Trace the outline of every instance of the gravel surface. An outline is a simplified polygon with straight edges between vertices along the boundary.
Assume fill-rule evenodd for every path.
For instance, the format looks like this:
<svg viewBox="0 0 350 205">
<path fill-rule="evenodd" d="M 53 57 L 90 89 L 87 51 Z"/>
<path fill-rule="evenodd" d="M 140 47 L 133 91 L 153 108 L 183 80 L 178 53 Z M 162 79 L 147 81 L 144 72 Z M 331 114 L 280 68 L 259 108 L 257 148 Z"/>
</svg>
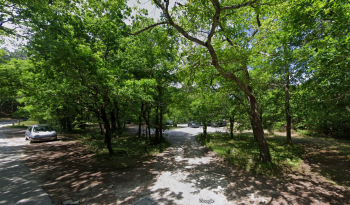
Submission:
<svg viewBox="0 0 350 205">
<path fill-rule="evenodd" d="M 58 205 L 70 200 L 79 204 L 98 205 L 133 204 L 141 205 L 142 199 L 159 204 L 176 204 L 180 205 L 193 204 L 298 204 L 350 204 L 349 189 L 326 182 L 316 174 L 310 171 L 290 175 L 288 179 L 281 180 L 276 178 L 269 178 L 247 172 L 218 157 L 214 152 L 198 143 L 194 136 L 203 130 L 199 128 L 189 128 L 185 125 L 180 125 L 182 128 L 165 131 L 166 137 L 171 144 L 169 148 L 135 167 L 114 171 L 108 171 L 99 168 L 99 164 L 95 162 L 93 157 L 84 146 L 79 146 L 73 141 L 58 141 L 30 144 L 24 140 L 23 131 L 15 129 L 1 128 L 6 134 L 6 140 L 16 150 L 16 156 L 20 155 L 32 173 L 36 173 L 43 187 L 47 191 L 54 203 Z M 222 132 L 224 128 L 215 128 L 209 127 L 207 132 Z M 13 178 L 22 175 L 13 174 Z M 1 175 L 2 178 L 10 176 Z"/>
<path fill-rule="evenodd" d="M 13 120 L 2 120 L 0 123 L 0 205 L 13 205 L 17 204 L 30 205 L 48 205 L 52 204 L 52 201 L 47 193 L 43 190 L 35 173 L 31 172 L 25 164 L 19 159 L 24 156 L 22 147 L 29 143 L 24 140 L 24 133 L 23 129 L 5 128 L 3 127 L 13 123 Z M 10 134 L 4 134 L 6 133 L 12 133 Z"/>
</svg>

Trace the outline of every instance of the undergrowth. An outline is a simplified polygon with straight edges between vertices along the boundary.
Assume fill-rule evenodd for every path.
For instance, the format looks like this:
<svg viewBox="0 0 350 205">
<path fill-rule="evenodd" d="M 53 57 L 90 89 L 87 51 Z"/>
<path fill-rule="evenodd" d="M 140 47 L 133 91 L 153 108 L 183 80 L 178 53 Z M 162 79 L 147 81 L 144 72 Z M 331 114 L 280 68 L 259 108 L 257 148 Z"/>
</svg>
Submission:
<svg viewBox="0 0 350 205">
<path fill-rule="evenodd" d="M 80 134 L 66 135 L 71 139 L 78 140 L 78 143 L 82 144 L 88 147 L 91 153 L 93 153 L 98 160 L 102 160 L 104 162 L 104 166 L 109 168 L 116 169 L 131 167 L 137 166 L 140 162 L 147 160 L 147 157 L 163 151 L 164 150 L 169 147 L 169 143 L 164 139 L 163 139 L 161 144 L 156 144 L 154 145 L 149 143 L 149 138 L 145 147 L 145 137 L 138 138 L 137 136 L 128 134 L 124 134 L 120 136 L 116 136 L 112 137 L 112 148 L 115 154 L 110 155 L 106 145 L 104 142 L 104 135 L 97 131 L 91 130 L 88 132 L 84 132 Z"/>
<path fill-rule="evenodd" d="M 259 149 L 257 143 L 255 142 L 252 134 L 236 134 L 233 139 L 231 139 L 229 133 L 213 133 L 208 135 L 207 139 L 203 139 L 199 134 L 195 138 L 222 157 L 241 168 L 251 172 L 271 176 L 275 176 L 287 172 L 297 170 L 302 161 L 301 156 L 305 153 L 305 149 L 301 146 L 295 144 L 291 145 L 286 144 L 284 140 L 269 138 L 268 144 L 272 160 L 270 163 L 261 162 L 259 158 Z"/>
</svg>

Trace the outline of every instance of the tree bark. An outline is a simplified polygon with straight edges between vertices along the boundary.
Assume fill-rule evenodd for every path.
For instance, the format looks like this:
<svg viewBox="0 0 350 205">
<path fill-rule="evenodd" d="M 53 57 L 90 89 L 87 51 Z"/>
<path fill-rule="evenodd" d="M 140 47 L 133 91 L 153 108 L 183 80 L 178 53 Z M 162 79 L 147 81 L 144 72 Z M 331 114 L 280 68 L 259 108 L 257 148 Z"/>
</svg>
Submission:
<svg viewBox="0 0 350 205">
<path fill-rule="evenodd" d="M 159 143 L 159 114 L 158 110 L 159 106 L 158 103 L 155 110 L 155 127 L 156 125 L 155 130 L 155 142 L 158 143 Z"/>
<path fill-rule="evenodd" d="M 111 131 L 113 132 L 116 132 L 117 131 L 117 127 L 116 116 L 115 108 L 113 108 L 111 112 L 110 110 L 111 127 Z"/>
<path fill-rule="evenodd" d="M 117 129 L 117 133 L 119 134 L 122 134 L 122 127 L 120 117 L 120 115 L 118 103 L 117 102 L 115 106 L 116 114 Z"/>
<path fill-rule="evenodd" d="M 160 105 L 160 124 L 159 122 L 160 130 L 160 142 L 162 142 L 163 138 L 163 107 L 164 106 Z"/>
<path fill-rule="evenodd" d="M 66 119 L 67 127 L 67 131 L 70 132 L 72 131 L 72 125 L 70 115 L 68 115 L 68 117 Z"/>
<path fill-rule="evenodd" d="M 231 139 L 234 139 L 233 129 L 234 127 L 234 116 L 233 113 L 231 117 L 230 115 L 230 133 Z"/>
<path fill-rule="evenodd" d="M 141 128 L 142 124 L 142 118 L 141 114 L 139 116 L 139 126 L 138 135 L 139 139 L 141 136 L 141 132 L 142 126 Z M 141 112 L 139 112 L 142 113 L 143 111 L 143 102 L 141 102 Z"/>
<path fill-rule="evenodd" d="M 113 150 L 111 146 L 110 128 L 110 125 L 108 120 L 107 117 L 106 113 L 105 108 L 107 105 L 103 105 L 102 107 L 101 105 L 100 113 L 101 111 L 101 116 L 103 123 L 104 127 L 105 143 L 107 143 L 107 147 L 109 151 L 109 155 L 113 155 Z"/>
<path fill-rule="evenodd" d="M 105 134 L 104 133 L 103 130 L 102 123 L 99 122 L 99 124 L 101 135 Z"/>
<path fill-rule="evenodd" d="M 249 97 L 250 105 L 250 114 L 252 117 L 253 130 L 255 130 L 256 137 L 258 145 L 259 145 L 260 153 L 260 159 L 265 162 L 271 161 L 271 157 L 266 140 L 265 138 L 263 129 L 261 119 L 259 115 L 257 103 L 256 99 L 254 95 L 250 95 L 252 96 L 247 96 Z"/>
<path fill-rule="evenodd" d="M 148 126 L 149 138 L 150 142 L 152 142 L 151 135 L 151 133 L 150 128 L 151 130 L 150 123 L 150 111 L 149 108 L 147 112 L 148 118 L 147 122 L 148 120 Z"/>
<path fill-rule="evenodd" d="M 285 88 L 285 103 L 286 121 L 287 125 L 286 126 L 287 144 L 292 144 L 291 131 L 291 121 L 290 108 L 290 104 L 289 85 L 290 81 L 289 80 L 289 72 L 287 72 Z"/>
<path fill-rule="evenodd" d="M 204 121 L 203 124 L 203 136 L 205 140 L 207 136 L 207 121 Z"/>
<path fill-rule="evenodd" d="M 254 140 L 255 142 L 259 141 L 257 139 L 256 131 L 253 123 L 253 118 L 252 113 L 250 109 L 249 116 L 249 117 L 251 125 L 253 132 Z M 251 106 L 250 99 L 248 96 L 247 96 L 248 105 L 251 110 Z"/>
</svg>

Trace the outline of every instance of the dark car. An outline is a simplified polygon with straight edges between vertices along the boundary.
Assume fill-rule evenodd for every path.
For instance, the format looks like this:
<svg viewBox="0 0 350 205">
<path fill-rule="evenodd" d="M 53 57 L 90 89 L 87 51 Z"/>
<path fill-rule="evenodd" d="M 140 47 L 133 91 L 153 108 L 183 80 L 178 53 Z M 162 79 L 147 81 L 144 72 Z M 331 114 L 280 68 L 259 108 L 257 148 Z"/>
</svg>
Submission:
<svg viewBox="0 0 350 205">
<path fill-rule="evenodd" d="M 199 128 L 199 124 L 193 122 L 191 125 L 192 128 Z"/>
<path fill-rule="evenodd" d="M 217 123 L 219 127 L 221 127 L 226 126 L 226 122 L 222 121 L 223 122 L 219 122 Z"/>
<path fill-rule="evenodd" d="M 57 134 L 55 130 L 52 127 L 48 125 L 34 125 L 28 127 L 25 133 L 25 138 L 26 140 L 30 140 L 30 142 L 40 141 L 57 140 Z"/>
<path fill-rule="evenodd" d="M 190 127 L 194 122 L 195 121 L 191 121 L 188 123 L 188 127 Z"/>
</svg>

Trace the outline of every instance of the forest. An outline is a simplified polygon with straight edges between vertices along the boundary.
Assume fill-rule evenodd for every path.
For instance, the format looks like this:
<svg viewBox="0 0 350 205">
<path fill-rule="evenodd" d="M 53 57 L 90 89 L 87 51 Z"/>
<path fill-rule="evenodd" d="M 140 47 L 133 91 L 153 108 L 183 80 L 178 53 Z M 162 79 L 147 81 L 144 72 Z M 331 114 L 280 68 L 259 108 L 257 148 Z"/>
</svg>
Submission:
<svg viewBox="0 0 350 205">
<path fill-rule="evenodd" d="M 13 50 L 3 47 L 0 51 L 0 116 L 7 117 L 26 118 L 53 125 L 59 130 L 68 132 L 78 128 L 83 129 L 89 123 L 96 124 L 103 135 L 109 154 L 113 155 L 115 150 L 111 142 L 113 136 L 122 133 L 127 120 L 139 126 L 138 137 L 142 137 L 141 128 L 146 126 L 146 140 L 148 135 L 154 144 L 161 143 L 167 122 L 172 121 L 175 125 L 192 120 L 203 124 L 203 138 L 207 135 L 207 123 L 225 119 L 229 125 L 230 138 L 234 140 L 236 131 L 252 130 L 256 146 L 259 150 L 259 159 L 264 162 L 271 161 L 269 142 L 263 130 L 281 130 L 286 132 L 285 142 L 288 146 L 293 144 L 292 132 L 349 140 L 350 126 L 350 2 L 346 0 L 205 0 L 169 1 L 154 0 L 147 2 L 162 12 L 159 19 L 148 18 L 148 10 L 128 6 L 127 0 L 39 0 L 35 1 L 21 0 L 5 0 L 0 2 L 0 42 L 4 43 L 6 38 L 25 38 L 26 44 Z M 150 129 L 155 129 L 155 134 L 150 136 Z"/>
</svg>

